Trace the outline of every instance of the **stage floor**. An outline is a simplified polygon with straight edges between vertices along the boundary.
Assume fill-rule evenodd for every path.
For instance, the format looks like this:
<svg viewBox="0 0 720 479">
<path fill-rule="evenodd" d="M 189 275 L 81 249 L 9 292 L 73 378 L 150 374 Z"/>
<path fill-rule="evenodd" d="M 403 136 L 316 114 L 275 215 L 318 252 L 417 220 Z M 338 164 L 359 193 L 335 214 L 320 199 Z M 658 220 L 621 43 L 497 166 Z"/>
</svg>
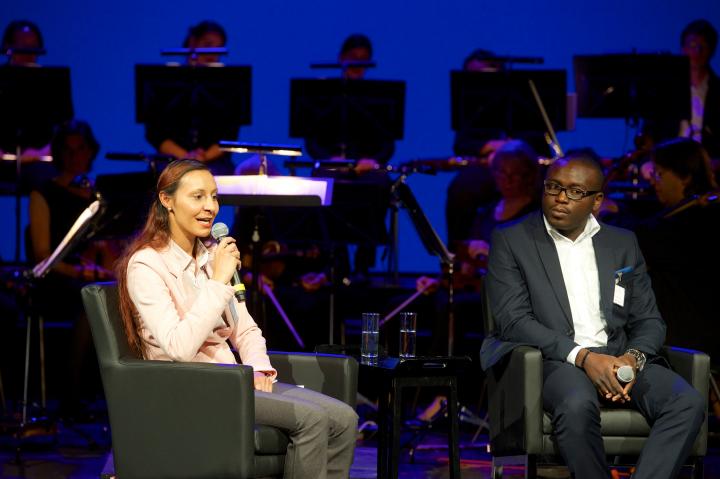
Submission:
<svg viewBox="0 0 720 479">
<path fill-rule="evenodd" d="M 57 479 L 71 478 L 75 479 L 100 478 L 104 472 L 112 471 L 112 462 L 109 427 L 101 417 L 93 422 L 70 426 L 60 423 L 54 440 L 50 437 L 39 437 L 22 452 L 20 466 L 15 461 L 15 452 L 8 436 L 0 436 L 0 478 Z M 449 478 L 447 451 L 441 447 L 446 443 L 443 424 L 438 424 L 436 430 L 424 436 L 412 463 L 409 457 L 409 449 L 403 448 L 399 478 Z M 479 435 L 475 443 L 471 443 L 474 430 L 465 423 L 462 427 L 461 472 L 463 479 L 490 478 L 490 457 L 483 446 L 488 438 L 483 434 Z M 376 477 L 376 446 L 373 434 L 366 431 L 364 435 L 360 433 L 350 476 L 351 479 L 371 479 Z M 720 478 L 720 438 L 713 434 L 707 459 L 705 479 Z M 540 469 L 538 477 L 553 478 L 569 478 L 567 470 L 561 467 Z M 523 478 L 523 469 L 517 468 L 506 471 L 505 478 Z M 407 430 L 403 436 L 403 442 L 407 444 L 413 438 L 411 430 Z M 627 470 L 620 469 L 618 477 L 629 477 Z M 689 477 L 686 470 L 680 477 Z"/>
</svg>

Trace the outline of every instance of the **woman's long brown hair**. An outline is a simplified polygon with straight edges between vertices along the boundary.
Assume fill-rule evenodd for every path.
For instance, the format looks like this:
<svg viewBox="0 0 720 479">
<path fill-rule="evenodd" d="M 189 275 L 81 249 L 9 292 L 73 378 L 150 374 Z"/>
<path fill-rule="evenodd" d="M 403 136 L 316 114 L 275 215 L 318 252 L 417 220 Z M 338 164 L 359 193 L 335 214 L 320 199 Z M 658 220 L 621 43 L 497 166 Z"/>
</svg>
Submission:
<svg viewBox="0 0 720 479">
<path fill-rule="evenodd" d="M 167 246 L 170 238 L 170 227 L 168 210 L 162 204 L 160 200 L 160 193 L 163 192 L 169 196 L 173 196 L 177 190 L 181 180 L 187 173 L 199 170 L 209 171 L 206 165 L 198 161 L 192 160 L 177 160 L 169 164 L 163 171 L 158 179 L 155 197 L 149 211 L 145 225 L 118 261 L 116 267 L 116 277 L 118 278 L 119 304 L 124 329 L 131 350 L 138 356 L 143 356 L 144 349 L 139 332 L 140 323 L 137 311 L 129 295 L 127 279 L 127 272 L 129 261 L 134 254 L 145 247 L 150 247 L 157 250 Z"/>
</svg>

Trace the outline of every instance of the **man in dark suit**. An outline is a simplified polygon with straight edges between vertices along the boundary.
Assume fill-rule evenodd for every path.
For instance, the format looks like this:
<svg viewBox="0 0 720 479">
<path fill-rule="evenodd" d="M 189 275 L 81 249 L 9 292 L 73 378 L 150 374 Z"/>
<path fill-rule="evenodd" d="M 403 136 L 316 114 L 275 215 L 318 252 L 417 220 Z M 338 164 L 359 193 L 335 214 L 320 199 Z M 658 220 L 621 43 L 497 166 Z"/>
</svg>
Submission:
<svg viewBox="0 0 720 479">
<path fill-rule="evenodd" d="M 600 403 L 617 403 L 638 409 L 653 427 L 633 478 L 670 478 L 676 475 L 696 437 L 704 418 L 705 400 L 687 382 L 663 365 L 657 355 L 665 337 L 665 325 L 658 312 L 643 258 L 634 235 L 628 231 L 598 223 L 592 214 L 598 212 L 603 200 L 603 174 L 599 166 L 589 158 L 560 159 L 547 171 L 541 213 L 534 213 L 517 223 L 497 229 L 493 235 L 486 283 L 491 309 L 499 327 L 498 335 L 485 340 L 481 353 L 483 367 L 488 368 L 519 344 L 535 346 L 542 351 L 544 380 L 542 393 L 544 409 L 552 417 L 554 432 L 561 453 L 575 478 L 610 478 L 602 441 L 599 410 Z M 625 365 L 635 368 L 635 379 L 622 385 L 617 378 L 617 369 Z"/>
</svg>

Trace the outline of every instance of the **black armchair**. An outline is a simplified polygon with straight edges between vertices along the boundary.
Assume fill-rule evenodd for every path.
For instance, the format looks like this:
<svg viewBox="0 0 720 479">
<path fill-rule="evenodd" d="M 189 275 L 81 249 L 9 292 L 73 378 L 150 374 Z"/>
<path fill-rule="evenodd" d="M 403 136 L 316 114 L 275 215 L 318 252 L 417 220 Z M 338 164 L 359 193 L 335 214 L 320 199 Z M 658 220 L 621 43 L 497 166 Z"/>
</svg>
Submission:
<svg viewBox="0 0 720 479">
<path fill-rule="evenodd" d="M 550 417 L 543 410 L 541 394 L 542 390 L 542 358 L 540 350 L 527 346 L 522 346 L 515 349 L 502 361 L 487 371 L 489 421 L 490 425 L 490 447 L 492 455 L 492 478 L 499 479 L 503 474 L 503 465 L 525 465 L 526 478 L 536 478 L 536 466 L 540 463 L 558 463 L 560 455 L 554 440 Z M 605 450 L 614 465 L 634 464 L 646 441 L 650 428 L 642 415 L 635 410 L 606 408 L 601 410 L 601 425 Z M 665 347 L 662 352 L 673 369 L 697 389 L 703 397 L 708 397 L 710 366 L 710 357 L 702 352 L 677 348 Z M 691 450 L 688 465 L 693 468 L 693 477 L 703 478 L 703 461 L 707 448 L 707 417 Z M 485 332 L 494 331 L 494 321 L 485 296 Z"/>
<path fill-rule="evenodd" d="M 272 427 L 254 425 L 253 373 L 249 366 L 143 360 L 132 355 L 125 338 L 119 313 L 117 288 L 115 284 L 94 284 L 83 288 L 82 295 L 96 347 L 109 415 L 114 455 L 115 473 L 123 479 L 142 478 L 242 478 L 282 476 L 288 438 L 284 432 Z M 280 381 L 301 385 L 336 398 L 354 406 L 356 397 L 358 366 L 353 358 L 338 355 L 269 353 Z"/>
</svg>

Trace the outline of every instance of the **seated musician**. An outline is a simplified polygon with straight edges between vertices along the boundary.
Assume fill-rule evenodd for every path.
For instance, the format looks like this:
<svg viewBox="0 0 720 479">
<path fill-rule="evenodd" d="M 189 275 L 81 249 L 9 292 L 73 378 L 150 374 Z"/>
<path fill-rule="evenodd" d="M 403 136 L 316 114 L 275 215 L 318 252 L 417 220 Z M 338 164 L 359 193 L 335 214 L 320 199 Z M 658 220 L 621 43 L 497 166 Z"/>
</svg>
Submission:
<svg viewBox="0 0 720 479">
<path fill-rule="evenodd" d="M 121 248 L 106 241 L 81 242 L 62 260 L 55 265 L 47 276 L 38 282 L 36 304 L 45 318 L 73 322 L 73 336 L 68 357 L 69 365 L 62 368 L 63 373 L 68 375 L 63 390 L 67 396 L 63 398 L 63 414 L 76 414 L 81 394 L 94 394 L 100 390 L 99 380 L 89 327 L 81 300 L 80 289 L 89 282 L 108 280 L 112 278 L 112 266 Z M 80 120 L 71 120 L 57 128 L 51 146 L 58 175 L 30 193 L 29 214 L 30 250 L 27 257 L 34 263 L 47 258 L 62 240 L 80 214 L 95 200 L 90 182 L 87 175 L 99 150 L 99 145 L 88 123 Z"/>
<path fill-rule="evenodd" d="M 454 248 L 460 261 L 455 273 L 461 278 L 460 284 L 477 284 L 480 276 L 478 261 L 484 262 L 489 252 L 489 241 L 492 230 L 498 225 L 514 221 L 532 211 L 538 208 L 537 196 L 538 186 L 538 170 L 537 155 L 528 144 L 520 140 L 510 140 L 497 150 L 490 169 L 496 188 L 500 195 L 500 199 L 476 210 L 468 240 L 458 242 Z M 418 279 L 417 286 L 419 290 L 434 292 L 440 284 L 439 280 L 423 276 Z"/>
<path fill-rule="evenodd" d="M 10 131 L 6 128 L 0 127 L 0 155 L 9 154 L 14 155 L 20 145 L 23 168 L 21 189 L 26 192 L 31 188 L 52 178 L 56 173 L 55 169 L 47 162 L 42 160 L 50 157 L 50 142 L 52 134 L 52 126 L 37 124 L 33 128 L 24 130 L 18 139 L 16 130 Z M 44 46 L 42 33 L 35 23 L 25 20 L 17 20 L 9 23 L 5 29 L 2 38 L 2 53 L 18 49 L 41 50 Z M 38 54 L 30 51 L 26 52 L 9 53 L 7 66 L 14 67 L 38 67 Z M 9 162 L 0 162 L 0 176 L 6 181 L 15 176 L 15 165 Z"/>
<path fill-rule="evenodd" d="M 528 144 L 520 140 L 512 140 L 500 147 L 496 152 L 490 169 L 500 196 L 499 200 L 477 211 L 469 239 L 456 246 L 456 252 L 459 260 L 454 272 L 456 292 L 454 300 L 455 318 L 455 354 L 475 356 L 478 348 L 468 338 L 473 334 L 482 334 L 478 312 L 482 309 L 479 289 L 485 269 L 490 246 L 489 241 L 492 230 L 498 225 L 515 221 L 538 208 L 539 173 L 536 153 Z M 435 340 L 433 348 L 435 354 L 444 354 L 447 343 L 447 293 L 440 289 L 441 283 L 440 279 L 423 276 L 417 280 L 416 288 L 432 295 L 434 314 L 433 336 Z M 417 418 L 427 421 L 439 410 L 440 401 L 438 397 Z M 460 391 L 466 398 L 479 391 Z"/>
<path fill-rule="evenodd" d="M 4 53 L 9 50 L 20 49 L 43 49 L 43 38 L 40 30 L 37 25 L 32 22 L 24 20 L 17 20 L 9 23 L 5 29 L 2 39 L 2 52 Z M 29 52 L 12 52 L 8 58 L 8 64 L 16 66 L 38 66 L 37 60 L 39 56 L 35 53 Z"/>
<path fill-rule="evenodd" d="M 181 158 L 195 159 L 207 164 L 214 175 L 232 175 L 234 168 L 230 154 L 220 150 L 219 144 L 220 140 L 235 140 L 239 134 L 239 126 L 216 119 L 200 116 L 193 118 L 182 115 L 170 121 L 146 124 L 146 138 L 159 153 Z M 190 28 L 183 44 L 183 48 L 219 48 L 226 46 L 227 36 L 222 26 L 212 21 L 203 21 Z M 193 53 L 188 56 L 188 65 L 199 67 L 220 66 L 218 54 L 197 54 Z"/>
<path fill-rule="evenodd" d="M 691 103 L 690 108 L 690 118 L 663 120 L 651 118 L 646 119 L 643 133 L 651 145 L 678 136 L 691 138 L 701 143 L 711 158 L 720 158 L 720 79 L 710 65 L 710 61 L 715 53 L 718 42 L 718 31 L 708 20 L 700 19 L 691 22 L 683 29 L 680 39 L 682 54 L 688 56 L 690 63 Z"/>
<path fill-rule="evenodd" d="M 320 136 L 305 139 L 305 148 L 308 154 L 314 159 L 324 160 L 333 159 L 351 159 L 356 161 L 353 171 L 354 175 L 363 175 L 377 170 L 379 166 L 384 165 L 389 161 L 395 151 L 394 140 L 387 138 L 372 138 L 368 136 L 361 141 L 351 139 L 344 145 L 339 144 L 336 138 L 324 138 Z M 373 49 L 371 41 L 366 35 L 357 33 L 349 36 L 344 40 L 338 55 L 338 63 L 344 65 L 349 62 L 368 62 L 372 60 Z M 365 78 L 366 68 L 349 66 L 341 69 L 343 78 L 350 80 L 361 80 Z"/>
<path fill-rule="evenodd" d="M 720 344 L 715 336 L 717 311 L 717 275 L 720 270 L 720 250 L 718 242 L 720 235 L 720 204 L 717 200 L 717 185 L 711 172 L 709 156 L 701 144 L 689 139 L 675 139 L 658 145 L 652 154 L 653 162 L 652 183 L 659 201 L 665 209 L 653 218 L 641 224 L 636 231 L 641 248 L 645 256 L 660 312 L 667 325 L 667 344 L 698 349 L 708 353 L 715 362 L 720 358 Z"/>
<path fill-rule="evenodd" d="M 483 129 L 470 131 L 464 130 L 456 132 L 453 149 L 456 156 L 479 159 L 477 164 L 470 164 L 457 173 L 448 186 L 445 212 L 449 246 L 452 250 L 457 242 L 468 239 L 473 219 L 478 208 L 489 204 L 497 199 L 497 194 L 492 177 L 486 165 L 491 159 L 494 153 L 506 140 L 506 133 L 498 129 L 494 130 Z M 502 71 L 505 65 L 494 60 L 496 56 L 493 52 L 482 49 L 475 49 L 463 62 L 463 71 L 489 72 Z"/>
</svg>

